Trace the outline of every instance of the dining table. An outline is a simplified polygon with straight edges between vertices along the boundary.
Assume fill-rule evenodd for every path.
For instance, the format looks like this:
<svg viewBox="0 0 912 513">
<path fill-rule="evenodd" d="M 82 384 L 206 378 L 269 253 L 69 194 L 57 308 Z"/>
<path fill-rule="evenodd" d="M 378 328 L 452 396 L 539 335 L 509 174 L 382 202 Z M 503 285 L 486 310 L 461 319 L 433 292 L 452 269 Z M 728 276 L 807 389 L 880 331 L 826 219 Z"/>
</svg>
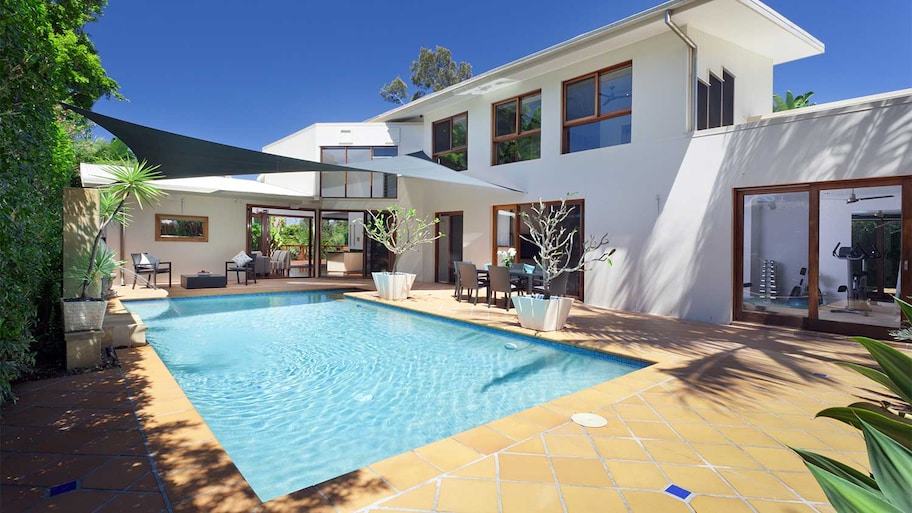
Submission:
<svg viewBox="0 0 912 513">
<path fill-rule="evenodd" d="M 543 272 L 537 268 L 532 272 L 527 272 L 523 269 L 510 269 L 510 278 L 518 278 L 524 283 L 527 294 L 532 294 L 533 289 L 536 282 L 541 283 L 544 277 Z"/>
</svg>

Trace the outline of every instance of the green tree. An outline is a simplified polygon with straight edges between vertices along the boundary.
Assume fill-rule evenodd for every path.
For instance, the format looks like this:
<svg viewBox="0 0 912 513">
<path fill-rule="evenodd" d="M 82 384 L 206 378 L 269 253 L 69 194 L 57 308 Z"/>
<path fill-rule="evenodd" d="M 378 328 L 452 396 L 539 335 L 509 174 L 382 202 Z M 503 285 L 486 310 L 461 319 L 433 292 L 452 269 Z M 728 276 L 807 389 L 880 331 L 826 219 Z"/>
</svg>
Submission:
<svg viewBox="0 0 912 513">
<path fill-rule="evenodd" d="M 108 77 L 91 42 L 84 31 L 84 24 L 96 19 L 106 3 L 102 0 L 80 1 L 5 0 L 0 6 L 0 50 L 0 284 L 0 311 L 0 403 L 12 399 L 10 382 L 34 363 L 35 355 L 62 354 L 62 335 L 58 307 L 62 278 L 62 190 L 74 180 L 77 163 L 69 134 L 60 121 L 66 117 L 59 105 L 62 100 L 88 109 L 101 96 L 116 96 L 117 83 Z"/>
<path fill-rule="evenodd" d="M 438 46 L 433 50 L 421 47 L 418 59 L 413 62 L 410 68 L 411 74 L 411 82 L 418 90 L 412 95 L 411 100 L 417 99 L 431 92 L 435 92 L 472 77 L 472 69 L 471 64 L 464 62 L 454 63 L 450 49 Z M 406 104 L 409 100 L 406 83 L 398 75 L 394 80 L 382 87 L 380 94 L 385 101 L 398 104 Z"/>
<path fill-rule="evenodd" d="M 787 90 L 785 100 L 777 94 L 772 95 L 774 104 L 773 108 L 773 112 L 777 112 L 796 109 L 814 105 L 817 103 L 811 103 L 810 98 L 815 94 L 812 90 L 796 97 L 790 90 Z"/>
</svg>

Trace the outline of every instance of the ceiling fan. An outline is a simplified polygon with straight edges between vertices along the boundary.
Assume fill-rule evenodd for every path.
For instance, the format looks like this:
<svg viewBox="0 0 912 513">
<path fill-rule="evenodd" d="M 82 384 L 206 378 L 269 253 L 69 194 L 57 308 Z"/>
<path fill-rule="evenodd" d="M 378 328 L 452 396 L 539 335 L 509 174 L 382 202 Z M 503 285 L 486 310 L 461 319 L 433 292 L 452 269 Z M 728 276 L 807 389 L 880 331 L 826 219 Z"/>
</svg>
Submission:
<svg viewBox="0 0 912 513">
<path fill-rule="evenodd" d="M 866 197 L 857 197 L 853 188 L 847 200 L 846 198 L 846 204 L 850 204 L 855 203 L 859 201 L 876 199 L 891 198 L 895 196 L 891 194 L 889 195 L 868 196 Z"/>
</svg>

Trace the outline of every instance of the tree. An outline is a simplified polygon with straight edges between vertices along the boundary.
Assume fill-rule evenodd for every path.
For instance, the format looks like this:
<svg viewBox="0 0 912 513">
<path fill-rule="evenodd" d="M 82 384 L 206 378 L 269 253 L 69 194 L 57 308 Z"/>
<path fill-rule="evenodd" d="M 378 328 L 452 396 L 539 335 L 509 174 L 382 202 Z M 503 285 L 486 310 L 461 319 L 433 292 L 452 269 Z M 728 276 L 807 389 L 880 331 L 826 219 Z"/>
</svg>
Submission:
<svg viewBox="0 0 912 513">
<path fill-rule="evenodd" d="M 72 0 L 66 1 L 6 0 L 0 4 L 0 19 L 16 21 L 0 23 L 0 117 L 0 277 L 0 311 L 0 403 L 12 399 L 10 382 L 35 362 L 35 354 L 52 355 L 62 352 L 62 330 L 58 313 L 62 276 L 62 191 L 75 177 L 77 163 L 70 138 L 61 121 L 66 117 L 59 105 L 62 100 L 88 109 L 100 96 L 116 96 L 117 83 L 108 77 L 91 42 L 84 31 L 84 25 L 98 16 L 106 4 L 106 0 Z"/>
<path fill-rule="evenodd" d="M 415 100 L 431 92 L 435 92 L 472 77 L 472 68 L 470 64 L 465 62 L 455 63 L 452 59 L 451 50 L 437 45 L 435 50 L 421 47 L 418 59 L 413 62 L 410 68 L 411 72 L 411 83 L 419 89 L 412 95 L 411 100 Z M 384 85 L 380 92 L 381 97 L 388 102 L 399 104 L 404 104 L 408 102 L 407 84 L 398 75 L 393 81 Z"/>
<path fill-rule="evenodd" d="M 420 245 L 431 242 L 445 235 L 435 229 L 440 220 L 436 217 L 431 220 L 417 216 L 416 209 L 406 209 L 397 205 L 392 205 L 377 212 L 369 211 L 367 219 L 363 223 L 366 236 L 371 239 L 381 244 L 396 257 L 393 263 L 393 274 L 397 273 L 401 255 L 410 251 L 417 251 Z"/>
<path fill-rule="evenodd" d="M 787 89 L 785 101 L 777 94 L 772 95 L 774 103 L 773 112 L 777 112 L 796 109 L 814 105 L 817 103 L 810 103 L 810 98 L 815 94 L 812 90 L 796 97 L 790 90 Z"/>
<path fill-rule="evenodd" d="M 615 253 L 615 249 L 607 249 L 609 242 L 606 234 L 599 239 L 592 236 L 583 242 L 580 254 L 575 258 L 573 254 L 577 229 L 568 229 L 565 222 L 575 207 L 567 207 L 566 198 L 561 198 L 559 205 L 547 205 L 540 199 L 538 203 L 531 206 L 532 215 L 521 213 L 524 222 L 529 229 L 529 236 L 521 235 L 521 238 L 535 245 L 539 252 L 532 258 L 541 269 L 543 277 L 544 299 L 550 299 L 550 283 L 561 274 L 584 270 L 588 264 L 595 262 L 606 262 L 611 265 L 610 257 Z M 602 248 L 606 249 L 596 256 L 591 256 Z"/>
</svg>

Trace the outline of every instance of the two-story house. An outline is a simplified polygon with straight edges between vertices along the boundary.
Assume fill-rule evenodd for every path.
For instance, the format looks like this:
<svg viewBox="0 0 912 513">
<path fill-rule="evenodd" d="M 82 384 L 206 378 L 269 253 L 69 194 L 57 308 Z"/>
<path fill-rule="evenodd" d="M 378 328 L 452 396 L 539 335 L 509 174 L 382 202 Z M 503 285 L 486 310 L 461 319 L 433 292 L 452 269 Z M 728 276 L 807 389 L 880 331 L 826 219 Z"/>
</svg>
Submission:
<svg viewBox="0 0 912 513">
<path fill-rule="evenodd" d="M 264 147 L 263 152 L 355 169 L 263 174 L 259 180 L 273 188 L 212 195 L 202 202 L 186 187 L 166 201 L 159 210 L 209 216 L 214 232 L 232 233 L 231 241 L 208 252 L 228 257 L 246 242 L 247 249 L 265 248 L 271 223 L 296 224 L 302 234 L 296 253 L 302 275 L 365 276 L 388 265 L 388 258 L 353 228 L 366 212 L 396 203 L 439 218 L 446 236 L 400 264 L 423 281 L 450 282 L 453 261 L 496 262 L 498 249 L 514 248 L 522 262 L 533 258 L 522 217 L 536 200 L 555 201 L 569 194 L 574 210 L 568 226 L 586 236 L 608 234 L 616 252 L 613 266 L 598 265 L 572 278 L 568 291 L 591 305 L 725 324 L 737 319 L 817 329 L 882 335 L 901 321 L 891 297 L 912 294 L 909 260 L 912 241 L 912 89 L 772 114 L 774 66 L 823 53 L 823 43 L 756 0 L 674 0 L 504 65 L 361 122 L 315 124 Z M 123 251 L 170 249 L 156 241 L 128 237 Z M 183 265 L 200 268 L 199 251 L 184 254 Z"/>
<path fill-rule="evenodd" d="M 314 193 L 327 208 L 345 211 L 380 207 L 395 201 L 441 217 L 449 236 L 411 265 L 421 280 L 447 282 L 451 260 L 496 261 L 496 250 L 513 247 L 524 262 L 532 258 L 520 214 L 536 200 L 554 201 L 569 193 L 577 208 L 576 227 L 586 235 L 607 233 L 618 250 L 612 267 L 595 266 L 571 284 L 571 291 L 590 304 L 720 323 L 741 319 L 836 330 L 845 325 L 897 326 L 899 316 L 889 297 L 909 287 L 908 256 L 912 243 L 909 217 L 912 99 L 908 91 L 771 114 L 772 80 L 774 65 L 820 54 L 825 45 L 760 2 L 748 0 L 671 1 L 502 66 L 359 123 L 316 124 L 265 147 L 263 151 L 327 162 L 350 163 L 422 151 L 435 161 L 458 172 L 521 192 L 401 178 L 397 189 L 370 173 L 262 175 L 265 182 Z"/>
</svg>

